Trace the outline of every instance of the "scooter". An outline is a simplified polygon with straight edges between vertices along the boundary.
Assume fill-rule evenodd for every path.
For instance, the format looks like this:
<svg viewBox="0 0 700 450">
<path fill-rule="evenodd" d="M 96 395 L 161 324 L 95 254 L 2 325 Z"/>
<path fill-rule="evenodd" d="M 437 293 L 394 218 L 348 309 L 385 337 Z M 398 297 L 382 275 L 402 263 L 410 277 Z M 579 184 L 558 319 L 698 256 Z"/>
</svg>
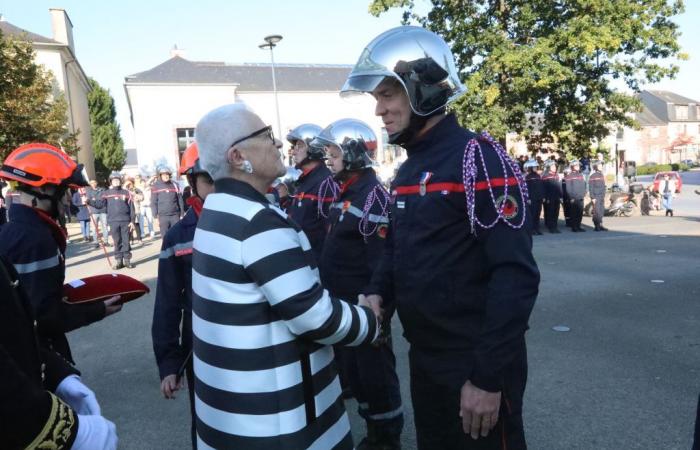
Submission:
<svg viewBox="0 0 700 450">
<path fill-rule="evenodd" d="M 623 193 L 618 191 L 612 193 L 610 197 L 610 206 L 605 211 L 605 216 L 618 216 L 631 217 L 638 205 L 633 193 Z"/>
</svg>

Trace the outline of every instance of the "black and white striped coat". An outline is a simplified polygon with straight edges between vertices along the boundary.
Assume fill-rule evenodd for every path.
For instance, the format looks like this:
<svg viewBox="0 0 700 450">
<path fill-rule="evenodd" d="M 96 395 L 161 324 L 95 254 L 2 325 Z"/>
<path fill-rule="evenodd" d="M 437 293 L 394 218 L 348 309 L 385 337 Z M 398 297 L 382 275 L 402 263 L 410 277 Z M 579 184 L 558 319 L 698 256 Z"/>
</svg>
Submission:
<svg viewBox="0 0 700 450">
<path fill-rule="evenodd" d="M 207 197 L 195 234 L 192 281 L 193 289 L 193 338 L 198 444 L 200 449 L 214 448 L 259 449 L 339 449 L 352 448 L 349 424 L 341 398 L 341 391 L 334 365 L 332 344 L 357 345 L 370 343 L 377 335 L 377 323 L 371 311 L 330 297 L 322 287 L 308 239 L 296 224 L 249 185 L 232 179 L 216 181 L 216 193 Z"/>
</svg>

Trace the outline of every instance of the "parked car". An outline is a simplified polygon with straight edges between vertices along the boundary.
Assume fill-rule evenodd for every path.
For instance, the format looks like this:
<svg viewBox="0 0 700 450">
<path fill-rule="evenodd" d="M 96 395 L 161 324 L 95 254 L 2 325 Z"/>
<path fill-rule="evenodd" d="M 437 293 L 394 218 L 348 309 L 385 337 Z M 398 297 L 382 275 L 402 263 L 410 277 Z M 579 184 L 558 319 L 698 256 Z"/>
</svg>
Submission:
<svg viewBox="0 0 700 450">
<path fill-rule="evenodd" d="M 694 167 L 698 166 L 698 161 L 690 159 L 684 159 L 686 160 L 682 160 L 681 163 L 684 164 L 688 165 L 690 167 Z"/>
<path fill-rule="evenodd" d="M 655 175 L 653 183 L 652 192 L 659 192 L 659 188 L 660 184 L 663 180 L 663 178 L 667 173 L 671 179 L 675 179 L 676 183 L 676 193 L 680 193 L 682 186 L 682 179 L 678 173 L 679 172 L 672 171 L 670 172 L 659 172 Z"/>
</svg>

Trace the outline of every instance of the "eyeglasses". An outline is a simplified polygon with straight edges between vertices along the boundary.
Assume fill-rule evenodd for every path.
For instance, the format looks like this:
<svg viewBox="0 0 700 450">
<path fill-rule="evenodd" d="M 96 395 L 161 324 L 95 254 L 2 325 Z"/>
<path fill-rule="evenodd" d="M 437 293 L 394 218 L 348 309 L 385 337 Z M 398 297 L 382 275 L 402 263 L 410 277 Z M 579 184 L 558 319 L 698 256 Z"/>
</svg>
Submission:
<svg viewBox="0 0 700 450">
<path fill-rule="evenodd" d="M 269 125 L 252 133 L 244 137 L 237 140 L 230 145 L 229 148 L 233 147 L 238 144 L 249 139 L 265 134 L 269 137 L 274 146 L 275 143 L 275 138 L 272 130 L 272 126 Z"/>
</svg>

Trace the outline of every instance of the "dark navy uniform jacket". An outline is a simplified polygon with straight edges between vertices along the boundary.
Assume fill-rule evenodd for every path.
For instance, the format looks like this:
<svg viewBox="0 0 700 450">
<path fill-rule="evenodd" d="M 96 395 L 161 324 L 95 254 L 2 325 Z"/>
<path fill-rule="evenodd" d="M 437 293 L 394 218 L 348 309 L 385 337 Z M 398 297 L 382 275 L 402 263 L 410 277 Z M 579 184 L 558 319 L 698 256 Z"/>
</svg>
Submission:
<svg viewBox="0 0 700 450">
<path fill-rule="evenodd" d="M 126 222 L 133 222 L 135 219 L 135 212 L 133 203 L 130 192 L 122 187 L 117 188 L 111 188 L 101 192 L 95 201 L 88 199 L 88 204 L 97 208 L 105 208 L 107 215 L 107 220 L 109 223 Z"/>
<path fill-rule="evenodd" d="M 331 205 L 328 221 L 328 229 L 319 266 L 323 286 L 334 296 L 355 304 L 358 296 L 369 282 L 382 254 L 388 228 L 388 212 L 382 215 L 380 206 L 376 201 L 366 216 L 365 233 L 373 232 L 366 238 L 360 233 L 360 225 L 366 200 L 371 191 L 377 186 L 385 192 L 372 169 L 365 169 L 343 184 L 339 200 Z M 380 200 L 385 203 L 386 198 L 382 196 Z"/>
<path fill-rule="evenodd" d="M 400 167 L 391 189 L 394 200 L 391 212 L 389 233 L 382 261 L 365 293 L 394 297 L 406 338 L 415 349 L 434 354 L 450 355 L 441 360 L 445 367 L 435 367 L 435 372 L 454 372 L 449 381 L 458 390 L 468 378 L 476 387 L 493 392 L 502 390 L 504 377 L 510 363 L 524 356 L 524 334 L 528 327 L 528 319 L 538 293 L 539 272 L 533 257 L 528 215 L 513 172 L 504 175 L 501 163 L 491 145 L 479 137 L 491 183 L 490 190 L 477 154 L 478 167 L 475 188 L 474 215 L 487 226 L 497 217 L 492 200 L 504 205 L 503 212 L 511 223 L 523 225 L 517 230 L 500 220 L 492 229 L 476 225 L 473 235 L 466 205 L 463 171 L 464 150 L 468 142 L 478 136 L 460 127 L 454 115 L 448 115 L 417 141 L 407 146 L 408 158 Z M 506 185 L 509 193 L 503 196 Z"/>
<path fill-rule="evenodd" d="M 199 216 L 192 206 L 182 219 L 169 229 L 163 240 L 158 269 L 158 276 L 152 328 L 153 345 L 161 379 L 172 374 L 176 374 L 185 361 L 192 347 L 192 244 Z M 182 322 L 182 332 L 179 331 Z"/>
<path fill-rule="evenodd" d="M 589 185 L 590 195 L 591 197 L 600 198 L 604 198 L 606 191 L 605 177 L 600 171 L 596 171 L 591 174 L 588 181 Z"/>
<path fill-rule="evenodd" d="M 321 161 L 319 165 L 307 172 L 303 173 L 295 183 L 295 193 L 294 198 L 287 211 L 288 215 L 301 227 L 309 240 L 317 261 L 319 261 L 322 252 L 326 231 L 326 219 L 319 210 L 319 190 L 323 181 L 332 176 L 330 171 Z M 322 193 L 321 202 L 327 209 L 334 200 L 329 190 L 327 193 Z M 327 216 L 328 210 L 323 209 Z"/>
<path fill-rule="evenodd" d="M 0 341 L 0 417 L 0 440 L 2 448 L 13 449 L 25 448 L 36 441 L 62 448 L 70 448 L 77 429 L 77 418 L 70 409 L 53 395 L 59 383 L 66 377 L 79 372 L 57 353 L 40 346 L 31 305 L 25 291 L 25 287 L 11 263 L 0 257 Z"/>
<path fill-rule="evenodd" d="M 45 214 L 22 204 L 16 203 L 11 206 L 10 221 L 0 229 L 0 253 L 13 265 L 30 300 L 38 325 L 38 330 L 42 346 L 56 351 L 68 359 L 73 360 L 65 333 L 104 318 L 105 308 L 102 302 L 77 305 L 68 305 L 62 301 L 65 272 L 65 238 L 60 227 Z"/>
<path fill-rule="evenodd" d="M 547 201 L 556 203 L 561 201 L 563 193 L 562 192 L 562 184 L 558 174 L 548 172 L 542 176 L 542 180 L 544 187 L 544 197 Z"/>
<path fill-rule="evenodd" d="M 526 180 L 528 189 L 529 197 L 533 203 L 537 202 L 541 202 L 544 198 L 545 191 L 543 182 L 541 177 L 538 173 L 535 172 L 526 174 Z"/>
<path fill-rule="evenodd" d="M 580 200 L 584 199 L 586 192 L 586 184 L 585 180 L 583 176 L 580 172 L 575 172 L 573 171 L 566 175 L 565 179 L 565 183 L 566 193 L 569 198 L 575 200 Z"/>
<path fill-rule="evenodd" d="M 99 208 L 92 206 L 99 198 L 101 194 L 105 189 L 101 187 L 97 187 L 96 189 L 92 189 L 91 187 L 87 189 L 87 200 L 89 211 L 94 214 L 106 213 L 106 204 Z"/>
<path fill-rule="evenodd" d="M 177 185 L 172 181 L 165 182 L 161 180 L 157 180 L 151 188 L 151 203 L 152 211 L 154 216 L 181 216 L 184 211 L 183 200 L 181 192 Z"/>
</svg>

